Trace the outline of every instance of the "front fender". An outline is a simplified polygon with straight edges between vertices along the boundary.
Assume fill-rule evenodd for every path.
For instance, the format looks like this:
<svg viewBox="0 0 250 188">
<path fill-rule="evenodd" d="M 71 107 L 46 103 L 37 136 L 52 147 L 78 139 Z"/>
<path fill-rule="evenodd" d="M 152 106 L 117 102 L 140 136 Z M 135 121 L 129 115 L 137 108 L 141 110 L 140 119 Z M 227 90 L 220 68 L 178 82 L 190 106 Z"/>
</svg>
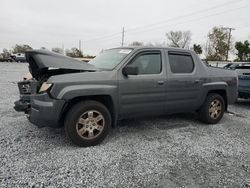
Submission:
<svg viewBox="0 0 250 188">
<path fill-rule="evenodd" d="M 69 100 L 77 97 L 102 95 L 108 95 L 112 97 L 113 100 L 117 93 L 117 87 L 113 85 L 89 85 L 83 84 L 85 85 L 73 85 L 64 87 L 58 94 L 56 98 L 59 99 Z"/>
<path fill-rule="evenodd" d="M 117 93 L 117 87 L 113 85 L 89 85 L 83 84 L 85 85 L 73 85 L 64 87 L 58 94 L 56 97 L 58 99 L 62 99 L 69 102 L 69 101 L 78 97 L 90 97 L 107 96 L 111 97 L 113 108 L 111 112 L 113 119 L 113 123 L 114 127 L 116 125 L 117 115 L 117 106 L 118 102 Z"/>
</svg>

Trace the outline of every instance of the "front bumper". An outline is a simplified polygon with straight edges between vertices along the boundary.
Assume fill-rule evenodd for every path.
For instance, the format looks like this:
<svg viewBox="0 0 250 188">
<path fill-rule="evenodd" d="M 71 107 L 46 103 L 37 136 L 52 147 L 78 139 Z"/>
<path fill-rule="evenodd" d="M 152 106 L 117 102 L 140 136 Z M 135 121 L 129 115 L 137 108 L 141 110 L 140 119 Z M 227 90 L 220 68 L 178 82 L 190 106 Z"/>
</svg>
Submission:
<svg viewBox="0 0 250 188">
<path fill-rule="evenodd" d="M 60 123 L 61 113 L 65 104 L 65 100 L 59 100 L 51 98 L 47 93 L 38 94 L 36 93 L 37 89 L 37 82 L 33 81 L 26 81 L 24 82 L 19 82 L 18 84 L 20 95 L 20 100 L 16 101 L 14 104 L 14 109 L 19 112 L 25 112 L 28 116 L 29 121 L 35 125 L 39 127 L 61 127 Z M 27 91 L 26 85 L 30 85 Z"/>
<path fill-rule="evenodd" d="M 51 99 L 46 92 L 45 94 L 40 94 L 31 96 L 31 105 L 29 118 L 30 122 L 34 124 L 39 127 L 60 127 L 60 121 L 61 113 L 65 104 L 65 101 L 63 100 Z"/>
<path fill-rule="evenodd" d="M 20 99 L 20 100 L 14 102 L 14 109 L 19 112 L 23 112 L 27 113 L 30 108 L 30 103 L 28 102 L 26 102 Z"/>
</svg>

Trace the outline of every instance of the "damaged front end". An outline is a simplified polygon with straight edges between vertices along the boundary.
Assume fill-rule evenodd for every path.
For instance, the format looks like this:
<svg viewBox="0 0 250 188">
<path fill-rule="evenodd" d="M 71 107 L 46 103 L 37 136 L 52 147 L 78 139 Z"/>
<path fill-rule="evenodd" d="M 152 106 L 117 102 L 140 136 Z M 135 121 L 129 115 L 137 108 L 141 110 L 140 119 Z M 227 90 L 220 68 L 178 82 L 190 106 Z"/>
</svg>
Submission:
<svg viewBox="0 0 250 188">
<path fill-rule="evenodd" d="M 14 105 L 14 109 L 19 112 L 23 112 L 29 116 L 30 112 L 30 106 L 32 89 L 33 91 L 35 87 L 36 89 L 37 87 L 37 82 L 36 82 L 32 80 L 24 80 L 26 81 L 22 81 L 18 82 L 18 87 L 20 95 L 20 99 L 15 102 Z"/>
<path fill-rule="evenodd" d="M 50 95 L 50 90 L 54 83 L 47 83 L 50 77 L 64 74 L 69 74 L 85 72 L 93 72 L 98 70 L 94 66 L 62 55 L 45 50 L 33 50 L 26 52 L 26 59 L 29 64 L 29 75 L 22 81 L 18 82 L 18 86 L 20 95 L 20 99 L 14 103 L 14 109 L 19 112 L 24 112 L 28 117 L 29 121 L 35 124 L 40 127 L 47 125 L 56 125 L 60 114 L 60 110 L 63 106 L 65 101 L 56 99 Z"/>
</svg>

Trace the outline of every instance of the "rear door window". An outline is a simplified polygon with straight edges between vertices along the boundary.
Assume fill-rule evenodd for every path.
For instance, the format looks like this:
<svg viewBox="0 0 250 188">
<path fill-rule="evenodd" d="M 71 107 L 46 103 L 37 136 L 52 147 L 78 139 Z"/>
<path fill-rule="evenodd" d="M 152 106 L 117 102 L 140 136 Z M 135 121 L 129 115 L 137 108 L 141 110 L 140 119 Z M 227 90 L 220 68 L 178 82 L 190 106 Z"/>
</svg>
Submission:
<svg viewBox="0 0 250 188">
<path fill-rule="evenodd" d="M 186 53 L 170 52 L 168 54 L 169 59 L 170 67 L 172 73 L 192 73 L 194 69 L 194 64 L 193 59 L 191 55 L 191 54 Z"/>
</svg>

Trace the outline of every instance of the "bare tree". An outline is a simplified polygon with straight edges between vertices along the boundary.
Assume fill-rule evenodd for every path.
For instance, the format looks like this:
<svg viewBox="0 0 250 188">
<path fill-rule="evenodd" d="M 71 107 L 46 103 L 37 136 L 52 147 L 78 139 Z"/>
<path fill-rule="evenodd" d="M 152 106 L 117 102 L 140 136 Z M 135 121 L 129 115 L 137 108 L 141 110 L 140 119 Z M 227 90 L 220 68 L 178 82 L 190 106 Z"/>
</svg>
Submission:
<svg viewBox="0 0 250 188">
<path fill-rule="evenodd" d="M 191 41 L 191 32 L 189 31 L 171 31 L 167 33 L 166 34 L 167 38 L 169 42 L 168 45 L 171 47 L 175 47 L 184 48 L 188 49 L 189 47 L 189 45 Z"/>
</svg>

